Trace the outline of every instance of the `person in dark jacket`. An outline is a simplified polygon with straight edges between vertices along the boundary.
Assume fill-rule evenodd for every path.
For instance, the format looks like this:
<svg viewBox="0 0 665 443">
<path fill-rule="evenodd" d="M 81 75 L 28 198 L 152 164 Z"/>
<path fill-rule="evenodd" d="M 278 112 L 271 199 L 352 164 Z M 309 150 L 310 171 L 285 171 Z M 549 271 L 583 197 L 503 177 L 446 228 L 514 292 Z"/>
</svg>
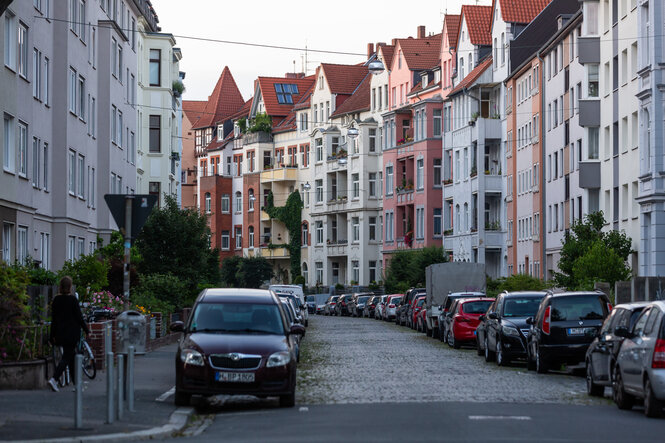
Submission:
<svg viewBox="0 0 665 443">
<path fill-rule="evenodd" d="M 58 294 L 54 298 L 52 304 L 52 319 L 50 337 L 51 344 L 61 346 L 63 350 L 62 355 L 62 359 L 58 364 L 52 378 L 48 382 L 52 390 L 58 392 L 57 381 L 68 366 L 73 378 L 75 369 L 75 350 L 80 340 L 82 328 L 89 335 L 89 330 L 81 312 L 77 298 L 71 293 L 72 285 L 72 280 L 70 276 L 65 276 L 60 280 Z"/>
</svg>

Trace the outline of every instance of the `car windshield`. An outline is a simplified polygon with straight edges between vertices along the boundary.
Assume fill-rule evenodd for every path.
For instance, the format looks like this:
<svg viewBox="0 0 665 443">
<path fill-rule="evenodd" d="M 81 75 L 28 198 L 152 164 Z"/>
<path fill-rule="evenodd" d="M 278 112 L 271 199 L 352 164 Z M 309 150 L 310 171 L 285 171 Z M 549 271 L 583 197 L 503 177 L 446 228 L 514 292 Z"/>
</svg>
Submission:
<svg viewBox="0 0 665 443">
<path fill-rule="evenodd" d="M 535 298 L 531 297 L 529 298 L 508 298 L 504 301 L 503 312 L 503 317 L 524 317 L 535 316 L 538 310 L 542 298 Z"/>
<path fill-rule="evenodd" d="M 315 302 L 315 297 L 310 295 L 311 296 L 307 296 L 306 299 L 307 302 Z"/>
<path fill-rule="evenodd" d="M 279 309 L 276 305 L 245 303 L 200 303 L 195 308 L 190 326 L 191 332 L 249 333 L 284 334 L 283 324 Z"/>
<path fill-rule="evenodd" d="M 600 297 L 596 295 L 584 295 L 580 296 L 575 296 L 553 297 L 552 303 L 551 318 L 552 321 L 570 321 L 581 320 L 604 319 L 604 312 Z"/>
<path fill-rule="evenodd" d="M 423 306 L 424 305 L 426 300 L 424 299 L 419 299 L 416 306 L 419 307 Z"/>
<path fill-rule="evenodd" d="M 358 299 L 358 303 L 364 303 L 371 297 L 367 296 L 362 296 L 364 297 L 359 297 Z"/>
<path fill-rule="evenodd" d="M 401 297 L 397 297 L 390 300 L 391 305 L 392 304 L 397 304 L 401 301 Z"/>
<path fill-rule="evenodd" d="M 484 314 L 493 302 L 493 300 L 488 300 L 486 301 L 477 301 L 464 303 L 462 306 L 462 311 L 467 314 Z"/>
</svg>

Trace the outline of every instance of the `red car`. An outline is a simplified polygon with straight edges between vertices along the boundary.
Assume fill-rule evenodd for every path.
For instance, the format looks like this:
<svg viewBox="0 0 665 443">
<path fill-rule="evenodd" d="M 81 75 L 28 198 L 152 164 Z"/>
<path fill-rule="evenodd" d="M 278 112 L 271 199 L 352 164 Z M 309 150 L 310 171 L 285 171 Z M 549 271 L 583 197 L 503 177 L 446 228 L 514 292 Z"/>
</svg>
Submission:
<svg viewBox="0 0 665 443">
<path fill-rule="evenodd" d="M 475 343 L 475 332 L 480 322 L 479 317 L 487 312 L 487 310 L 494 300 L 489 298 L 471 298 L 467 299 L 459 299 L 456 309 L 452 314 L 451 331 L 448 335 L 448 344 L 457 350 L 462 344 Z"/>
<path fill-rule="evenodd" d="M 414 299 L 412 309 L 410 310 L 411 314 L 411 318 L 408 320 L 408 324 L 412 329 L 416 329 L 417 323 L 418 313 L 425 308 L 426 297 L 424 294 L 423 296 L 419 296 Z"/>
<path fill-rule="evenodd" d="M 414 315 L 415 328 L 419 332 L 425 333 L 427 331 L 426 316 L 426 301 L 422 306 L 421 310 Z"/>
</svg>

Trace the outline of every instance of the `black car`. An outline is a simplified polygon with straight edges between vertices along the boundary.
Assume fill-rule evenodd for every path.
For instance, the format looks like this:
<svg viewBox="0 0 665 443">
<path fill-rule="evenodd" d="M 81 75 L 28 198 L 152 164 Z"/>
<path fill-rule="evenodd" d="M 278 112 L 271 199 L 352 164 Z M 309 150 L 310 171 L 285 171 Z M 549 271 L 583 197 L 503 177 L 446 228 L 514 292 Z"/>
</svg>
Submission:
<svg viewBox="0 0 665 443">
<path fill-rule="evenodd" d="M 476 343 L 477 353 L 480 357 L 484 355 L 484 347 L 485 339 L 486 325 L 488 320 L 487 315 L 488 314 L 495 311 L 496 307 L 496 298 L 494 303 L 489 307 L 485 314 L 479 317 L 479 324 L 476 329 Z"/>
<path fill-rule="evenodd" d="M 315 314 L 316 312 L 316 307 L 317 309 L 315 297 L 314 295 L 307 295 L 305 301 L 307 308 L 309 314 Z"/>
<path fill-rule="evenodd" d="M 370 318 L 374 317 L 374 312 L 377 306 L 381 299 L 381 295 L 376 295 L 372 296 L 366 301 L 365 306 L 363 310 L 362 316 Z"/>
<path fill-rule="evenodd" d="M 419 294 L 426 294 L 426 288 L 412 288 L 407 291 L 402 299 L 396 309 L 396 314 L 395 318 L 396 324 L 403 325 L 407 325 L 408 313 L 409 308 L 413 301 L 415 297 Z"/>
<path fill-rule="evenodd" d="M 526 339 L 529 329 L 526 319 L 537 314 L 541 301 L 545 296 L 546 292 L 504 292 L 498 295 L 496 302 L 492 307 L 491 311 L 486 314 L 484 320 L 483 348 L 486 361 L 491 361 L 495 359 L 499 366 L 507 364 L 512 360 L 527 357 L 527 343 Z"/>
<path fill-rule="evenodd" d="M 558 368 L 561 364 L 574 365 L 585 361 L 586 351 L 600 329 L 605 318 L 609 315 L 611 307 L 609 299 L 606 294 L 599 291 L 582 291 L 578 292 L 549 293 L 542 299 L 536 316 L 527 318 L 527 323 L 530 327 L 527 339 L 527 365 L 530 370 L 534 369 L 540 373 L 545 373 L 550 368 Z"/>
<path fill-rule="evenodd" d="M 357 293 L 351 298 L 348 309 L 351 313 L 352 316 L 357 317 L 362 317 L 366 301 L 374 294 L 370 293 Z"/>
<path fill-rule="evenodd" d="M 351 312 L 349 309 L 350 304 L 353 294 L 342 294 L 339 298 L 335 307 L 335 316 L 350 316 Z"/>
<path fill-rule="evenodd" d="M 598 335 L 590 345 L 586 353 L 586 376 L 587 394 L 594 396 L 603 396 L 605 387 L 612 385 L 616 359 L 624 338 L 615 334 L 616 328 L 621 326 L 631 330 L 637 319 L 649 302 L 638 302 L 617 305 L 606 319 Z"/>
</svg>

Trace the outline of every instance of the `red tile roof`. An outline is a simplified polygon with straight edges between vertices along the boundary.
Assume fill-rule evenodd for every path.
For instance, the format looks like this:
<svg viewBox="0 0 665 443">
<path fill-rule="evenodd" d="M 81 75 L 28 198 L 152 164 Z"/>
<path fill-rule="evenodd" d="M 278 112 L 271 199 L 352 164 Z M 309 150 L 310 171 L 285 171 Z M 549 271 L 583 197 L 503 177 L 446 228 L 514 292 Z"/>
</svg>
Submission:
<svg viewBox="0 0 665 443">
<path fill-rule="evenodd" d="M 553 0 L 498 0 L 500 5 L 502 20 L 508 23 L 529 23 Z M 495 8 L 495 4 L 497 0 L 493 0 L 492 11 L 492 15 Z M 492 16 L 490 23 L 493 23 L 494 17 Z"/>
<path fill-rule="evenodd" d="M 490 28 L 492 12 L 492 7 L 488 6 L 463 5 L 461 11 L 462 20 L 466 22 L 470 40 L 473 45 L 491 45 L 491 35 Z M 462 26 L 460 22 L 460 31 Z"/>
<path fill-rule="evenodd" d="M 250 98 L 250 99 L 246 101 L 240 110 L 234 114 L 230 115 L 229 119 L 236 121 L 235 120 L 248 116 L 251 108 L 252 100 L 253 102 L 253 97 Z"/>
<path fill-rule="evenodd" d="M 354 112 L 367 111 L 370 109 L 370 96 L 371 74 L 367 73 L 352 95 L 339 106 L 331 116 L 334 117 Z"/>
<path fill-rule="evenodd" d="M 390 45 L 380 45 L 382 56 L 383 54 L 383 60 L 385 68 L 388 69 L 392 66 L 392 61 L 394 53 L 395 47 L 396 46 Z"/>
<path fill-rule="evenodd" d="M 457 41 L 459 32 L 460 22 L 461 15 L 456 15 L 446 14 L 444 18 L 444 27 L 447 31 L 448 38 L 449 42 L 449 47 L 453 48 L 457 48 Z M 448 50 L 445 47 L 444 50 Z"/>
<path fill-rule="evenodd" d="M 437 34 L 429 37 L 418 39 L 410 38 L 398 40 L 398 45 L 401 50 L 408 67 L 411 70 L 416 70 L 431 69 L 439 64 L 441 43 L 441 34 Z"/>
<path fill-rule="evenodd" d="M 294 105 L 293 109 L 296 110 L 306 109 L 310 107 L 310 102 L 313 89 L 314 89 L 315 81 L 312 82 L 309 88 L 301 94 L 300 100 Z M 314 80 L 315 76 L 310 77 Z"/>
<path fill-rule="evenodd" d="M 183 100 L 182 105 L 183 111 L 188 119 L 193 125 L 200 118 L 205 109 L 207 102 L 205 101 Z"/>
<path fill-rule="evenodd" d="M 493 57 L 489 56 L 483 60 L 454 88 L 449 92 L 448 97 L 450 97 L 454 94 L 473 84 L 483 73 L 486 69 L 492 65 L 492 58 Z"/>
<path fill-rule="evenodd" d="M 198 129 L 212 126 L 217 122 L 224 120 L 238 111 L 243 106 L 245 102 L 228 67 L 225 66 L 210 97 L 203 113 L 198 121 L 193 125 L 193 129 Z"/>
<path fill-rule="evenodd" d="M 322 63 L 321 68 L 323 71 L 331 93 L 336 94 L 351 95 L 368 72 L 367 66 L 357 65 L 343 65 Z"/>
<path fill-rule="evenodd" d="M 297 85 L 298 93 L 293 95 L 293 102 L 297 103 L 305 92 L 309 90 L 314 80 L 313 76 L 302 78 L 268 77 L 259 77 L 258 82 L 266 112 L 269 116 L 285 116 L 289 114 L 295 104 L 280 104 L 277 98 L 277 94 L 275 90 L 275 84 L 293 84 Z"/>
</svg>

